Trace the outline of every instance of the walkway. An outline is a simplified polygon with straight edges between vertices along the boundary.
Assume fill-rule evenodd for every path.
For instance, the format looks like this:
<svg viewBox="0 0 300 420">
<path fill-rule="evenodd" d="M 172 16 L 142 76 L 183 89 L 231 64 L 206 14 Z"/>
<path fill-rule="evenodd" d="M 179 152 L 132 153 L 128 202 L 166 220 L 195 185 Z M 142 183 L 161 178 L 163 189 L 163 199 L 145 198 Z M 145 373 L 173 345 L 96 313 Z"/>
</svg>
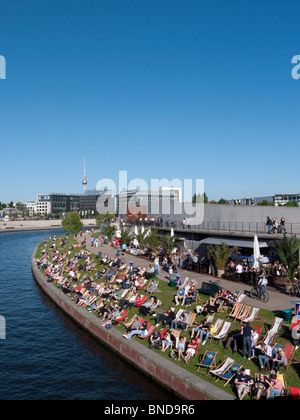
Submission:
<svg viewBox="0 0 300 420">
<path fill-rule="evenodd" d="M 264 309 L 271 311 L 279 311 L 292 308 L 295 306 L 291 302 L 293 298 L 277 291 L 272 290 L 268 288 L 269 297 L 270 297 L 268 302 L 264 303 L 257 300 L 254 300 L 247 296 L 245 300 L 245 303 Z M 187 277 L 196 281 L 197 287 L 201 287 L 202 282 L 206 282 L 220 280 L 219 285 L 232 291 L 250 292 L 251 287 L 243 283 L 239 283 L 213 277 L 213 276 L 201 274 L 181 269 L 178 269 L 178 273 L 181 274 L 183 279 Z M 85 233 L 86 241 L 86 248 L 94 254 L 97 255 L 99 251 L 106 253 L 111 257 L 116 257 L 116 251 L 112 246 L 103 244 L 103 247 L 96 248 L 91 246 L 91 233 Z M 148 259 L 131 254 L 126 252 L 121 254 L 121 257 L 128 263 L 132 260 L 136 266 L 148 267 L 151 262 Z M 157 276 L 160 280 L 169 281 L 169 274 L 166 272 L 161 270 L 161 274 Z M 80 236 L 77 240 L 81 240 Z"/>
</svg>

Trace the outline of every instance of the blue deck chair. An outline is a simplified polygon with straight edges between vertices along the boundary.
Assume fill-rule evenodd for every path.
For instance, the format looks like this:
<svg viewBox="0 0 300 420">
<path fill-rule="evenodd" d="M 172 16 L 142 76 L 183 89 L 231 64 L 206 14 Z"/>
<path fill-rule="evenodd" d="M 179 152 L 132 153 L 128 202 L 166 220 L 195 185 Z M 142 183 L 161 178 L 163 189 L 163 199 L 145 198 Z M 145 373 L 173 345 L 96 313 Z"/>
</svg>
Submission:
<svg viewBox="0 0 300 420">
<path fill-rule="evenodd" d="M 217 353 L 217 352 L 210 351 L 206 350 L 205 354 L 204 354 L 202 359 L 200 363 L 197 364 L 198 368 L 197 367 L 197 372 L 199 372 L 200 368 L 203 367 L 207 368 L 207 376 L 209 372 L 209 369 L 213 369 L 211 368 L 215 367 L 215 360 Z"/>
<path fill-rule="evenodd" d="M 224 385 L 225 387 L 237 373 L 240 369 L 241 369 L 242 365 L 240 365 L 235 362 L 230 366 L 229 370 L 228 368 L 225 372 L 215 375 L 217 376 L 216 382 L 220 379 L 222 379 L 226 381 Z"/>
</svg>

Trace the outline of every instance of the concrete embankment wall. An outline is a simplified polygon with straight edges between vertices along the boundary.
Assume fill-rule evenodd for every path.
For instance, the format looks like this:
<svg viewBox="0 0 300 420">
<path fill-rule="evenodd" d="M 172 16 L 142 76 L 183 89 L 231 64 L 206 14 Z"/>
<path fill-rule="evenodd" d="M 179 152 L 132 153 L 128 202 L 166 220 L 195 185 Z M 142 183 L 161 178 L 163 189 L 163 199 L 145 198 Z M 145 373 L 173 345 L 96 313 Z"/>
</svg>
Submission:
<svg viewBox="0 0 300 420">
<path fill-rule="evenodd" d="M 34 221 L 30 220 L 31 221 L 20 221 L 0 222 L 0 233 L 8 232 L 27 231 L 41 230 L 62 229 L 62 220 L 38 220 Z M 95 228 L 96 224 L 96 219 L 85 219 L 81 221 L 85 227 Z"/>
<path fill-rule="evenodd" d="M 134 340 L 127 340 L 123 338 L 121 332 L 114 328 L 109 331 L 101 326 L 102 322 L 94 315 L 88 312 L 85 308 L 79 307 L 67 296 L 66 296 L 56 287 L 47 281 L 47 279 L 37 267 L 35 260 L 36 248 L 32 257 L 32 270 L 34 277 L 39 285 L 49 297 L 56 304 L 72 319 L 88 332 L 133 366 L 180 398 L 186 400 L 232 400 L 234 397 L 223 390 L 180 367 L 170 360 L 168 360 L 145 346 Z"/>
</svg>

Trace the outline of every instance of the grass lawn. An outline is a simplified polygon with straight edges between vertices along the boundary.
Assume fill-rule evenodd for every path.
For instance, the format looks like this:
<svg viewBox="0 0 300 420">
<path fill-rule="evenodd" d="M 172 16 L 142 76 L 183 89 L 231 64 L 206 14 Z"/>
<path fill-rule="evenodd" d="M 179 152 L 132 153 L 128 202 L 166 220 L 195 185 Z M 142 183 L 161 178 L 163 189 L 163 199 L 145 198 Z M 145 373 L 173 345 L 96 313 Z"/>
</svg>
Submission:
<svg viewBox="0 0 300 420">
<path fill-rule="evenodd" d="M 216 382 L 211 374 L 207 375 L 206 368 L 197 373 L 197 365 L 198 359 L 201 359 L 206 350 L 217 351 L 216 361 L 217 365 L 228 356 L 232 358 L 239 364 L 250 370 L 252 378 L 259 372 L 257 355 L 252 360 L 243 359 L 241 349 L 232 356 L 232 351 L 224 349 L 224 342 L 219 344 L 215 341 L 210 342 L 210 340 L 203 346 L 199 346 L 200 353 L 195 357 L 190 359 L 188 365 L 183 361 L 174 361 L 170 358 L 168 349 L 165 353 L 154 349 L 152 351 L 157 352 L 163 357 L 167 358 L 180 366 L 197 375 L 209 382 L 213 383 L 222 388 L 225 386 L 222 380 Z M 175 306 L 174 297 L 176 289 L 170 287 L 168 283 L 158 279 L 159 283 L 158 291 L 153 294 L 163 303 L 157 312 L 163 312 L 169 307 L 175 307 L 175 311 L 180 308 L 184 308 L 195 313 L 196 303 L 189 307 L 181 306 Z M 252 326 L 262 327 L 260 338 L 262 338 L 272 325 L 275 317 L 278 316 L 283 318 L 283 314 L 280 310 L 278 313 L 264 310 L 261 309 L 259 313 L 260 321 L 253 322 Z M 300 364 L 295 364 L 290 366 L 287 372 L 283 366 L 280 373 L 284 373 L 285 379 L 288 386 L 300 387 L 299 375 L 300 371 Z M 66 239 L 64 247 L 60 247 L 60 238 L 56 237 L 56 247 L 62 253 L 71 250 L 71 252 L 66 258 L 71 259 L 79 249 L 71 249 L 74 239 L 74 235 L 69 235 Z M 283 345 L 292 343 L 289 331 L 289 323 L 284 322 L 279 334 L 272 345 L 276 343 Z M 230 309 L 215 314 L 214 321 L 219 318 L 229 321 L 231 324 L 229 336 L 239 331 L 241 326 L 239 321 L 234 322 L 232 318 L 228 319 L 227 317 L 231 310 Z M 51 249 L 52 239 L 38 245 L 36 258 L 41 258 L 43 247 L 50 253 Z M 96 268 L 93 272 L 82 272 L 81 278 L 85 273 L 90 277 L 94 275 L 102 266 L 99 259 L 95 256 Z M 199 299 L 196 305 L 201 305 L 208 300 L 208 295 L 199 294 Z M 225 387 L 226 391 L 235 395 L 235 388 L 232 382 Z M 190 341 L 191 327 L 185 332 L 181 332 L 180 336 L 186 337 L 188 343 Z M 127 320 L 131 319 L 133 315 L 138 314 L 138 308 L 133 308 L 128 315 Z M 156 322 L 155 317 L 148 315 L 145 319 L 155 326 Z M 131 339 L 138 340 L 143 345 L 149 347 L 148 340 L 141 340 L 136 336 Z M 196 323 L 204 321 L 204 316 L 200 315 L 196 317 Z M 124 333 L 124 327 L 122 324 L 114 327 Z M 300 360 L 300 349 L 299 348 L 294 356 Z M 104 279 L 99 279 L 98 282 L 104 281 Z M 245 400 L 250 398 L 246 395 Z M 160 324 L 159 330 L 163 327 Z M 144 290 L 139 293 L 144 294 Z"/>
</svg>

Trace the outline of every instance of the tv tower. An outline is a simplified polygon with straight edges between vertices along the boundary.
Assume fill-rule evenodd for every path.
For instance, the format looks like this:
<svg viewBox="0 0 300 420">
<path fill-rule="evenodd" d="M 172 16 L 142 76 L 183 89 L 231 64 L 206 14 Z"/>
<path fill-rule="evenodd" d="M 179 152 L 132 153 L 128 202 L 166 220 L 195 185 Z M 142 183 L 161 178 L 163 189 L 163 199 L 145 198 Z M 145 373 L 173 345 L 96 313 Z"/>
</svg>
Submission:
<svg viewBox="0 0 300 420">
<path fill-rule="evenodd" d="M 84 160 L 84 174 L 83 178 L 82 183 L 84 187 L 84 194 L 86 190 L 87 181 L 86 179 L 85 166 L 85 158 Z"/>
</svg>

